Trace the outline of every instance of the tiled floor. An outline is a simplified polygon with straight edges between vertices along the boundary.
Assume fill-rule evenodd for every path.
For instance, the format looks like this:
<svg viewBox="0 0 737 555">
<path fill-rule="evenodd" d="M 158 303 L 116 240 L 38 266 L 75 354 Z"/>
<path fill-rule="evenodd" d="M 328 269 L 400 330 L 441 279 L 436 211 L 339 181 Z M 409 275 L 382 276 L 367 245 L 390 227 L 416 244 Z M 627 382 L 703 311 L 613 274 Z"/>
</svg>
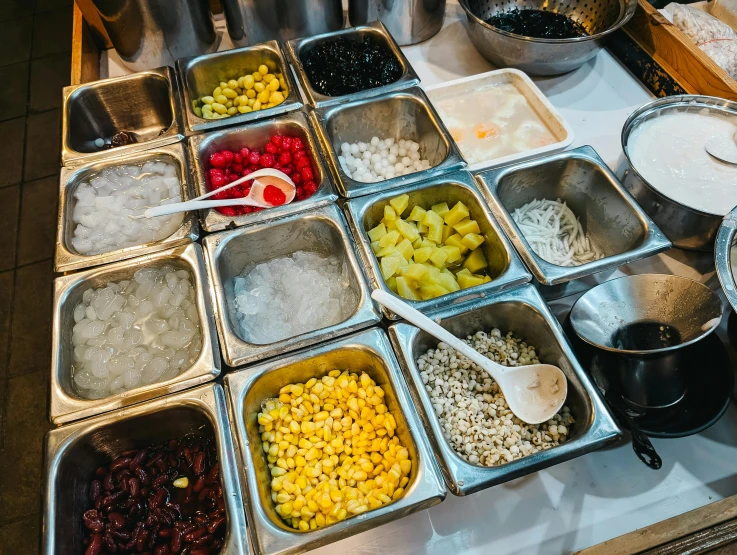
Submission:
<svg viewBox="0 0 737 555">
<path fill-rule="evenodd" d="M 72 0 L 0 0 L 0 88 L 2 99 L 0 106 L 0 212 L 4 241 L 0 256 L 0 555 L 29 555 L 38 553 L 40 548 L 43 436 L 51 426 L 47 419 L 50 364 L 50 333 L 52 265 L 56 223 L 60 150 L 61 88 L 68 84 L 70 69 Z"/>
</svg>

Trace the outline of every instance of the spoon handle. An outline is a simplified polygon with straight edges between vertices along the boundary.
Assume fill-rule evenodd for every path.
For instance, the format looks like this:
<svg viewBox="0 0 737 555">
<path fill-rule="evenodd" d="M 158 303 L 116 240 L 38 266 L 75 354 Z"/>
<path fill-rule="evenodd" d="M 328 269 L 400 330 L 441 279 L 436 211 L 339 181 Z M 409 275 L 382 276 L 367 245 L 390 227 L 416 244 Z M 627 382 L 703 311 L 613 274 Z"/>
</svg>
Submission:
<svg viewBox="0 0 737 555">
<path fill-rule="evenodd" d="M 163 205 L 147 209 L 144 213 L 145 218 L 149 218 L 181 212 L 211 208 L 215 208 L 229 206 L 254 206 L 264 208 L 271 207 L 257 202 L 247 197 L 242 198 L 219 200 L 194 200 L 178 203 Z"/>
<path fill-rule="evenodd" d="M 498 377 L 499 371 L 496 364 L 473 349 L 429 318 L 396 297 L 382 290 L 374 290 L 371 296 L 375 300 L 393 312 L 445 343 L 489 372 L 495 380 L 499 381 Z"/>
</svg>

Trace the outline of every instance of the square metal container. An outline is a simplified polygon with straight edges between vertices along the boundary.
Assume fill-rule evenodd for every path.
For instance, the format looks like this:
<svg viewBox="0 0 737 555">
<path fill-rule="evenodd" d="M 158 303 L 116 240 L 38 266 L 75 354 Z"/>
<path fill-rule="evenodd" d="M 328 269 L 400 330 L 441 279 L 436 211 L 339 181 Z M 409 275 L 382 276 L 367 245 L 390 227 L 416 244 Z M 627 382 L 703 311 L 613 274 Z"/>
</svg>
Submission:
<svg viewBox="0 0 737 555">
<path fill-rule="evenodd" d="M 375 328 L 311 349 L 230 374 L 224 378 L 239 455 L 238 465 L 241 470 L 243 497 L 249 500 L 246 508 L 254 552 L 258 555 L 284 555 L 301 553 L 373 528 L 438 504 L 445 498 L 446 490 L 405 383 L 394 354 L 383 331 Z M 335 369 L 348 369 L 357 373 L 364 371 L 384 389 L 387 406 L 397 421 L 397 433 L 404 446 L 408 448 L 413 465 L 411 479 L 401 498 L 385 506 L 325 527 L 305 532 L 296 531 L 283 522 L 275 510 L 269 487 L 271 479 L 258 430 L 257 416 L 263 400 L 277 396 L 280 388 L 289 383 L 304 383 L 314 377 L 319 379 Z"/>
<path fill-rule="evenodd" d="M 192 387 L 214 379 L 220 374 L 220 356 L 208 290 L 204 259 L 202 249 L 198 244 L 189 244 L 133 259 L 56 278 L 54 282 L 54 294 L 52 340 L 52 362 L 50 420 L 55 424 L 61 424 L 120 408 Z M 88 400 L 77 395 L 71 378 L 73 311 L 86 289 L 100 287 L 112 281 L 130 279 L 137 270 L 150 266 L 160 266 L 168 264 L 191 272 L 196 290 L 196 300 L 202 336 L 202 349 L 200 356 L 190 368 L 169 380 L 139 387 L 119 394 L 96 400 Z"/>
<path fill-rule="evenodd" d="M 63 88 L 62 164 L 66 166 L 78 165 L 88 161 L 106 159 L 178 142 L 184 138 L 184 130 L 179 103 L 180 96 L 179 85 L 173 68 L 166 66 L 160 68 Z M 142 142 L 106 150 L 99 150 L 93 142 L 98 138 L 109 139 L 119 131 L 131 131 L 141 136 Z"/>
<path fill-rule="evenodd" d="M 416 365 L 416 359 L 430 349 L 436 347 L 439 341 L 413 325 L 402 323 L 392 325 L 389 330 L 390 337 L 410 387 L 414 402 L 428 433 L 438 462 L 450 491 L 459 496 L 467 495 L 537 471 L 595 450 L 619 440 L 621 431 L 600 398 L 599 393 L 579 364 L 558 322 L 533 286 L 526 285 L 487 299 L 480 299 L 464 306 L 432 313 L 432 318 L 441 318 L 440 325 L 458 337 L 464 338 L 477 332 L 499 328 L 503 335 L 509 331 L 535 347 L 541 362 L 557 365 L 566 375 L 568 382 L 568 395 L 566 402 L 575 420 L 570 438 L 560 445 L 493 468 L 467 462 L 458 455 L 446 438 Z"/>
<path fill-rule="evenodd" d="M 402 186 L 462 168 L 466 165 L 455 143 L 424 93 L 420 88 L 413 88 L 337 106 L 319 109 L 310 113 L 317 129 L 339 192 L 343 197 L 352 198 Z M 420 155 L 431 163 L 430 168 L 374 183 L 364 183 L 353 179 L 345 173 L 338 158 L 342 143 L 369 142 L 373 136 L 412 139 L 420 144 Z"/>
<path fill-rule="evenodd" d="M 313 107 L 324 107 L 380 95 L 419 84 L 420 80 L 418 76 L 394 39 L 381 22 L 376 21 L 364 25 L 318 35 L 306 38 L 295 39 L 288 41 L 286 47 L 289 60 L 299 81 L 306 103 Z M 403 70 L 401 77 L 393 83 L 341 96 L 327 96 L 320 93 L 313 88 L 302 64 L 302 56 L 318 44 L 326 39 L 332 39 L 340 37 L 356 40 L 360 40 L 369 35 L 378 43 L 387 48 L 401 65 Z M 332 60 L 325 60 L 324 63 L 330 64 Z"/>
<path fill-rule="evenodd" d="M 450 207 L 461 200 L 469 209 L 471 218 L 477 221 L 485 241 L 482 248 L 494 276 L 491 282 L 454 292 L 432 299 L 416 301 L 401 299 L 421 312 L 462 304 L 470 299 L 494 294 L 530 281 L 532 276 L 526 269 L 489 211 L 471 175 L 466 172 L 457 172 L 415 185 L 349 201 L 345 205 L 351 230 L 356 238 L 365 267 L 369 270 L 372 288 L 383 290 L 397 297 L 388 287 L 384 281 L 379 263 L 372 250 L 367 231 L 379 224 L 383 216 L 384 206 L 388 205 L 390 199 L 403 194 L 409 194 L 409 202 L 405 215 L 417 204 L 428 210 L 434 204 L 447 202 Z M 391 319 L 397 319 L 396 315 L 384 307 L 383 314 Z"/>
<path fill-rule="evenodd" d="M 207 193 L 207 180 L 206 173 L 209 168 L 209 158 L 211 154 L 223 149 L 239 150 L 244 147 L 263 149 L 273 135 L 284 134 L 301 137 L 310 156 L 315 172 L 315 181 L 318 185 L 318 189 L 311 197 L 285 205 L 234 217 L 221 214 L 215 209 L 200 210 L 201 224 L 205 230 L 211 232 L 233 227 L 252 224 L 281 217 L 318 206 L 335 202 L 338 197 L 329 174 L 326 169 L 324 158 L 304 109 L 270 119 L 242 126 L 219 130 L 207 134 L 190 137 L 189 142 L 198 196 Z"/>
<path fill-rule="evenodd" d="M 210 282 L 210 292 L 213 302 L 216 322 L 225 361 L 231 367 L 239 366 L 325 341 L 372 325 L 380 321 L 380 315 L 375 307 L 358 258 L 354 252 L 355 245 L 341 212 L 334 204 L 317 208 L 280 219 L 210 235 L 203 240 Z M 251 343 L 243 337 L 235 314 L 232 308 L 234 295 L 234 280 L 248 264 L 258 263 L 284 256 L 303 250 L 342 257 L 349 267 L 351 286 L 358 299 L 354 310 L 340 323 L 267 344 Z"/>
<path fill-rule="evenodd" d="M 670 249 L 671 243 L 625 189 L 591 146 L 584 147 L 514 165 L 476 173 L 476 178 L 496 218 L 500 223 L 536 279 L 543 285 L 556 285 L 615 268 Z M 511 216 L 512 211 L 537 198 L 559 199 L 567 204 L 580 220 L 585 232 L 605 256 L 599 260 L 573 267 L 565 267 L 549 263 L 535 253 Z"/>
<path fill-rule="evenodd" d="M 186 213 L 180 227 L 170 236 L 161 240 L 93 255 L 84 255 L 77 253 L 71 243 L 75 227 L 72 216 L 76 201 L 74 195 L 80 183 L 88 180 L 94 175 L 111 166 L 128 165 L 139 165 L 151 161 L 160 161 L 174 164 L 177 168 L 177 175 L 182 185 L 181 195 L 184 201 L 195 197 L 189 162 L 184 143 L 176 143 L 121 157 L 91 162 L 77 168 L 65 167 L 61 169 L 59 206 L 55 258 L 55 271 L 64 272 L 118 261 L 143 255 L 195 241 L 199 235 L 199 227 L 196 212 Z"/>
<path fill-rule="evenodd" d="M 302 105 L 297 88 L 279 43 L 273 40 L 252 46 L 179 59 L 177 63 L 177 68 L 182 84 L 187 126 L 190 131 L 199 132 L 275 116 L 301 107 Z M 193 102 L 204 96 L 211 95 L 220 82 L 236 79 L 240 76 L 254 73 L 260 65 L 266 65 L 271 73 L 281 73 L 289 90 L 284 102 L 272 108 L 232 116 L 227 118 L 211 120 L 197 116 L 193 110 Z"/>
<path fill-rule="evenodd" d="M 189 434 L 196 434 L 214 439 L 217 449 L 223 495 L 226 505 L 227 531 L 221 554 L 249 554 L 248 538 L 244 510 L 227 411 L 225 394 L 221 385 L 211 384 L 62 427 L 47 433 L 45 444 L 45 473 L 47 477 L 44 490 L 42 554 L 46 555 L 84 553 L 82 515 L 90 507 L 89 486 L 97 467 L 109 463 L 125 450 L 145 447 Z"/>
</svg>

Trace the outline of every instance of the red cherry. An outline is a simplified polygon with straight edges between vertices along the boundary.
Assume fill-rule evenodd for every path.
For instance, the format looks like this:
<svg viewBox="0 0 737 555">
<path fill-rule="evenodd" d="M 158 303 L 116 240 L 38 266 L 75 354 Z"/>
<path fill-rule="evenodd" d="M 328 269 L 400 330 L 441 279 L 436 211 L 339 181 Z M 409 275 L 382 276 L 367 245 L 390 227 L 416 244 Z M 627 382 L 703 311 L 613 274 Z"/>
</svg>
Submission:
<svg viewBox="0 0 737 555">
<path fill-rule="evenodd" d="M 234 156 L 233 152 L 232 152 L 228 150 L 223 150 L 221 153 L 224 158 L 227 165 L 229 166 L 233 162 Z"/>
<path fill-rule="evenodd" d="M 259 164 L 260 158 L 260 154 L 256 151 L 252 151 L 249 156 L 249 160 L 250 164 L 255 165 Z"/>
<path fill-rule="evenodd" d="M 240 153 L 241 157 L 245 160 L 247 160 L 251 152 L 250 148 L 244 147 L 240 149 Z"/>
<path fill-rule="evenodd" d="M 286 196 L 284 192 L 279 188 L 272 185 L 267 185 L 264 189 L 263 196 L 265 201 L 270 204 L 274 206 L 278 206 L 283 205 L 286 201 Z"/>
<path fill-rule="evenodd" d="M 294 172 L 294 170 L 290 167 L 284 167 L 280 169 L 283 173 L 289 176 L 291 176 Z"/>
<path fill-rule="evenodd" d="M 292 161 L 292 157 L 290 153 L 288 152 L 282 152 L 284 153 L 280 154 L 278 159 L 279 163 L 286 166 L 286 165 L 291 163 Z"/>
<path fill-rule="evenodd" d="M 281 146 L 283 150 L 289 150 L 291 147 L 293 143 L 293 138 L 289 136 L 285 136 L 282 138 L 282 142 Z"/>
<path fill-rule="evenodd" d="M 307 157 L 303 157 L 296 161 L 296 168 L 301 170 L 302 168 L 309 167 L 311 166 L 310 161 Z"/>
<path fill-rule="evenodd" d="M 243 157 L 241 153 L 240 152 L 236 152 L 233 156 L 233 163 L 236 164 L 242 164 L 243 160 Z"/>
<path fill-rule="evenodd" d="M 234 163 L 231 167 L 232 171 L 239 174 L 243 171 L 243 168 L 241 164 L 239 163 Z"/>
<path fill-rule="evenodd" d="M 313 181 L 314 175 L 311 167 L 303 167 L 300 171 L 303 178 L 305 182 Z"/>
<path fill-rule="evenodd" d="M 282 146 L 283 138 L 283 137 L 279 135 L 276 135 L 271 137 L 271 142 L 274 146 L 278 147 Z"/>
<path fill-rule="evenodd" d="M 275 163 L 276 161 L 274 155 L 269 153 L 266 153 L 261 156 L 260 160 L 260 164 L 264 167 L 272 167 Z"/>
<path fill-rule="evenodd" d="M 269 144 L 268 142 L 264 148 L 265 152 L 269 153 L 270 154 L 276 154 L 278 153 L 278 149 L 276 145 L 271 142 Z"/>
<path fill-rule="evenodd" d="M 291 147 L 292 151 L 297 151 L 304 150 L 305 147 L 303 141 L 299 137 L 295 137 L 293 140 Z"/>
<path fill-rule="evenodd" d="M 223 175 L 221 174 L 222 175 L 211 176 L 210 179 L 211 189 L 217 189 L 225 185 L 225 180 Z"/>
<path fill-rule="evenodd" d="M 303 179 L 301 175 L 301 174 L 296 171 L 291 175 L 292 182 L 293 181 L 296 187 L 303 183 Z"/>
<path fill-rule="evenodd" d="M 210 155 L 210 165 L 217 168 L 222 168 L 226 166 L 226 161 L 224 156 L 220 153 L 217 152 Z"/>
<path fill-rule="evenodd" d="M 233 207 L 221 207 L 219 210 L 222 214 L 230 217 L 238 215 L 237 214 L 237 210 Z"/>
</svg>

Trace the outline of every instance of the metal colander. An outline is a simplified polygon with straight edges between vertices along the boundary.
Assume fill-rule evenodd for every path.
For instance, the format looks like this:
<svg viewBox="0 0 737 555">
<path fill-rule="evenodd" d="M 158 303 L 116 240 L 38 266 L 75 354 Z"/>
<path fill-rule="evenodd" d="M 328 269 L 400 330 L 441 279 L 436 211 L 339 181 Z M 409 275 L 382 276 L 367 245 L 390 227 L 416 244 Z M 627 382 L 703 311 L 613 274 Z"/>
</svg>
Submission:
<svg viewBox="0 0 737 555">
<path fill-rule="evenodd" d="M 603 39 L 628 21 L 633 16 L 638 0 L 459 0 L 467 16 L 466 29 L 470 39 L 478 50 L 487 60 L 500 67 L 514 67 L 535 75 L 555 75 L 576 69 L 595 56 L 602 46 Z M 577 22 L 585 28 L 589 36 L 566 39 L 541 39 L 519 36 L 490 26 L 485 21 L 495 15 L 515 8 L 520 9 L 541 9 L 563 14 Z"/>
</svg>

